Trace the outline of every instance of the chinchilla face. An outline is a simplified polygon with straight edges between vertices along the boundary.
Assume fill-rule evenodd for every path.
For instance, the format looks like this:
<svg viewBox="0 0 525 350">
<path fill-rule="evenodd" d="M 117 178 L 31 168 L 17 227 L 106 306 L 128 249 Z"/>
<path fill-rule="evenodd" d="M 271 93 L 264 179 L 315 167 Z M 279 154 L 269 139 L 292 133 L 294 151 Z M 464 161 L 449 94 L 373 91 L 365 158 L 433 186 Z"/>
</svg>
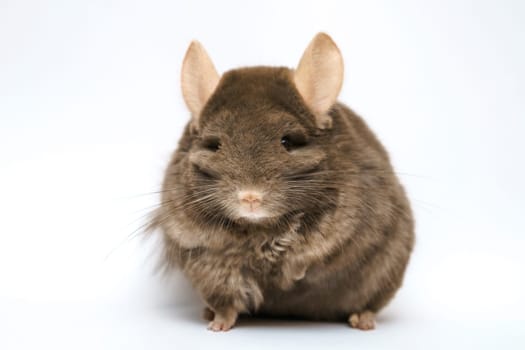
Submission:
<svg viewBox="0 0 525 350">
<path fill-rule="evenodd" d="M 319 78 L 316 70 L 323 62 L 309 62 L 313 56 L 307 50 L 296 72 L 286 68 L 252 67 L 228 71 L 220 78 L 201 45 L 195 42 L 189 48 L 183 65 L 182 84 L 184 97 L 193 117 L 189 128 L 190 145 L 187 153 L 189 166 L 185 173 L 187 191 L 184 203 L 192 203 L 192 208 L 206 217 L 242 222 L 258 223 L 273 222 L 287 216 L 307 211 L 326 204 L 334 199 L 334 177 L 329 168 L 328 153 L 332 133 L 328 113 L 339 92 L 342 67 L 334 72 L 326 69 L 318 69 L 330 79 Z M 331 41 L 322 45 L 328 45 L 327 60 L 333 64 L 334 45 Z"/>
<path fill-rule="evenodd" d="M 191 184 L 203 190 L 209 204 L 231 219 L 246 219 L 254 221 L 276 218 L 290 212 L 303 210 L 312 205 L 322 197 L 315 173 L 321 173 L 326 155 L 313 122 L 304 122 L 305 115 L 297 115 L 273 102 L 270 97 L 264 95 L 264 89 L 259 89 L 257 96 L 251 96 L 249 92 L 239 95 L 231 103 L 221 98 L 235 90 L 239 92 L 243 90 L 244 79 L 231 79 L 227 76 L 210 101 L 209 106 L 204 111 L 189 153 L 189 159 L 192 166 L 191 173 Z M 260 74 L 260 84 L 265 84 L 266 77 L 269 81 L 271 86 L 272 71 L 261 72 L 248 70 L 234 74 L 246 76 Z M 290 88 L 289 95 L 293 96 L 294 91 Z M 215 104 L 217 100 L 221 101 L 220 106 Z M 273 90 L 269 85 L 266 90 Z"/>
</svg>

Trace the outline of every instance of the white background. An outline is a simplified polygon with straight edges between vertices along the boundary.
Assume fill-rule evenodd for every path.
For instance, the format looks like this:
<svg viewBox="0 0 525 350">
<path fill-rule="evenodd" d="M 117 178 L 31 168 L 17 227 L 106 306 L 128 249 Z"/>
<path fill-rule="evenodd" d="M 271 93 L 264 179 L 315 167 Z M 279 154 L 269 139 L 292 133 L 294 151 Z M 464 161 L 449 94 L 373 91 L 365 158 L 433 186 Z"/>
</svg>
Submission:
<svg viewBox="0 0 525 350">
<path fill-rule="evenodd" d="M 361 347 L 416 348 L 523 348 L 525 344 L 524 222 L 525 44 L 525 2 L 515 1 L 237 1 L 0 1 L 0 348 L 135 349 L 250 348 L 356 348 Z M 391 153 L 394 164 L 411 197 L 417 221 L 417 244 L 402 290 L 380 316 L 376 331 L 364 333 L 336 323 L 323 323 L 244 320 L 232 331 L 222 335 L 209 332 L 200 317 L 200 303 L 181 276 L 166 278 L 153 274 L 158 248 L 154 240 L 144 240 L 133 235 L 154 203 L 166 163 L 189 116 L 183 103 L 178 82 L 182 58 L 190 40 L 197 38 L 205 45 L 220 71 L 244 65 L 296 65 L 309 40 L 320 30 L 330 33 L 345 57 L 346 78 L 340 99 L 363 115 Z"/>
</svg>

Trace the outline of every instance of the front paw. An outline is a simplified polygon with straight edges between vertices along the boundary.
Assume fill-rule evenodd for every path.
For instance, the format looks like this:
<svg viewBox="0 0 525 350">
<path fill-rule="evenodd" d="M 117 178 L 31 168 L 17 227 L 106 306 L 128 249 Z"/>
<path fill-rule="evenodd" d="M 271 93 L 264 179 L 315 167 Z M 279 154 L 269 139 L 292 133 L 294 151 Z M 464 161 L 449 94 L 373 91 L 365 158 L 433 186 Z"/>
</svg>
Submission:
<svg viewBox="0 0 525 350">
<path fill-rule="evenodd" d="M 267 260 L 271 262 L 275 262 L 284 255 L 289 248 L 293 245 L 294 241 L 289 238 L 281 237 L 273 240 L 269 243 L 265 252 L 265 256 Z"/>
<path fill-rule="evenodd" d="M 296 246 L 300 244 L 302 237 L 297 232 L 301 225 L 301 219 L 303 215 L 302 213 L 296 215 L 293 219 L 289 225 L 288 231 L 282 235 L 274 238 L 263 246 L 262 252 L 266 260 L 274 263 L 283 257 L 288 251 L 293 250 L 294 246 Z"/>
</svg>

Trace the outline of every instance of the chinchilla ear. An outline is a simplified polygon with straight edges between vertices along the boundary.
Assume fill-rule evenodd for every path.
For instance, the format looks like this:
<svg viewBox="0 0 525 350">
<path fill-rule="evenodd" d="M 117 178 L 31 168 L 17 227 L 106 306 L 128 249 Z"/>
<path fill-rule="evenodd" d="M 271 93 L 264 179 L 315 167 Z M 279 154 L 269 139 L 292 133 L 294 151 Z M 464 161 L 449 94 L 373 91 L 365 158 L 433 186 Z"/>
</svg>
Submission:
<svg viewBox="0 0 525 350">
<path fill-rule="evenodd" d="M 328 114 L 330 109 L 336 101 L 342 86 L 344 71 L 342 55 L 333 40 L 326 33 L 318 33 L 309 44 L 304 53 L 294 74 L 294 82 L 299 92 L 307 106 L 311 109 L 316 118 L 316 124 L 321 129 L 330 128 L 332 120 Z"/>
<path fill-rule="evenodd" d="M 181 80 L 181 86 L 184 100 L 192 115 L 192 122 L 194 127 L 198 129 L 198 120 L 202 109 L 216 88 L 220 78 L 210 58 L 202 45 L 197 41 L 192 41 L 187 51 L 182 65 Z"/>
</svg>

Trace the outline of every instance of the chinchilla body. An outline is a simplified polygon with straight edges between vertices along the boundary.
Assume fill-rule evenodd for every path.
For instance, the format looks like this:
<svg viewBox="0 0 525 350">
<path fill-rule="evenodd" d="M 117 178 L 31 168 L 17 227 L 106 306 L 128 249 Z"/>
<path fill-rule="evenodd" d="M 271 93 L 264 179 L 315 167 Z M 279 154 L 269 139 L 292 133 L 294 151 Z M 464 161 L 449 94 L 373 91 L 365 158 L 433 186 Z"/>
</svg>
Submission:
<svg viewBox="0 0 525 350">
<path fill-rule="evenodd" d="M 373 315 L 389 302 L 401 285 L 414 241 L 414 226 L 410 205 L 391 165 L 385 149 L 359 116 L 336 100 L 341 83 L 325 76 L 342 75 L 342 60 L 338 71 L 337 49 L 329 37 L 320 33 L 310 45 L 296 70 L 278 67 L 256 67 L 231 70 L 219 77 L 202 47 L 197 42 L 191 45 L 183 66 L 183 93 L 192 116 L 165 172 L 160 208 L 155 212 L 152 225 L 163 233 L 164 262 L 167 269 L 180 268 L 209 308 L 211 330 L 227 330 L 233 326 L 238 315 L 243 313 L 328 320 L 347 319 L 354 328 L 373 329 Z M 195 77 L 196 68 L 205 76 Z"/>
</svg>

